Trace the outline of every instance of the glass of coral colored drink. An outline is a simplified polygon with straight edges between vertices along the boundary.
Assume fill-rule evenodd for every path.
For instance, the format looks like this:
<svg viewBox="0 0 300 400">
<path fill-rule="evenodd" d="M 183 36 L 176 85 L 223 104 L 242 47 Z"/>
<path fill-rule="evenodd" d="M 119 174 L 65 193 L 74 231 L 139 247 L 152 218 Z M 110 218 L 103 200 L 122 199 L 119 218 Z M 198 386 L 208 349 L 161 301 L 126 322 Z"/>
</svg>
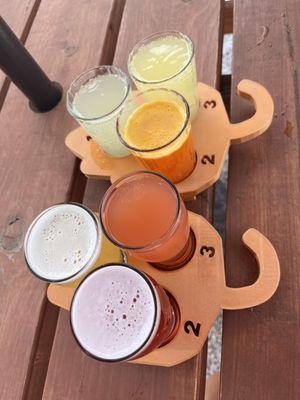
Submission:
<svg viewBox="0 0 300 400">
<path fill-rule="evenodd" d="M 132 100 L 128 101 L 118 116 L 117 123 L 117 132 L 121 141 L 139 160 L 147 169 L 163 174 L 174 183 L 178 183 L 190 175 L 194 168 L 196 163 L 196 156 L 191 129 L 191 124 L 189 120 L 190 114 L 188 103 L 183 96 L 173 90 L 165 89 L 150 89 L 136 95 Z"/>
<path fill-rule="evenodd" d="M 110 241 L 134 257 L 148 261 L 158 268 L 169 270 L 180 268 L 188 262 L 193 255 L 195 247 L 195 239 L 189 225 L 187 210 L 174 185 L 163 176 L 149 171 L 139 171 L 128 175 L 116 181 L 107 191 L 100 206 L 100 220 L 104 233 Z"/>
</svg>

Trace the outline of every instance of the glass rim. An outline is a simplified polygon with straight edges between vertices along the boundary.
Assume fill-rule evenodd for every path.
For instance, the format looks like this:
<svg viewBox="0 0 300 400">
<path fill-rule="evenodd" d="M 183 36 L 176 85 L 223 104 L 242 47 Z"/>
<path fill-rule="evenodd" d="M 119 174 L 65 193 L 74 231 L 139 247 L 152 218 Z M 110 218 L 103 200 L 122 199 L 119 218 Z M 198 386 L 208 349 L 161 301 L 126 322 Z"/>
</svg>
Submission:
<svg viewBox="0 0 300 400">
<path fill-rule="evenodd" d="M 130 80 L 127 74 L 119 68 L 113 65 L 103 65 L 99 66 L 93 67 L 84 71 L 75 78 L 70 84 L 66 93 L 66 105 L 67 109 L 71 116 L 80 121 L 84 121 L 88 122 L 89 121 L 91 122 L 100 121 L 108 117 L 113 114 L 120 109 L 125 102 L 129 94 L 131 88 L 130 84 Z M 88 117 L 83 117 L 75 112 L 72 106 L 73 102 L 70 99 L 72 89 L 75 84 L 87 74 L 94 71 L 98 71 L 102 69 L 108 69 L 108 68 L 112 69 L 116 72 L 110 75 L 120 75 L 124 80 L 126 84 L 126 91 L 124 96 L 118 105 L 114 109 L 109 112 L 105 114 L 100 116 L 87 118 Z"/>
<path fill-rule="evenodd" d="M 118 262 L 114 263 L 108 263 L 101 265 L 97 268 L 93 270 L 80 282 L 75 291 L 71 302 L 70 311 L 70 317 L 69 319 L 72 333 L 77 343 L 82 350 L 89 356 L 99 361 L 109 362 L 111 363 L 123 361 L 131 359 L 143 349 L 151 337 L 154 331 L 158 314 L 158 295 L 155 290 L 153 284 L 147 274 L 139 270 L 135 267 L 130 264 Z M 148 286 L 151 292 L 153 300 L 154 308 L 154 313 L 152 325 L 151 329 L 147 337 L 141 345 L 135 350 L 131 353 L 125 356 L 113 359 L 109 359 L 97 356 L 89 351 L 85 348 L 83 346 L 78 339 L 73 328 L 72 318 L 73 314 L 72 312 L 75 299 L 82 284 L 92 275 L 105 268 L 114 266 L 120 266 L 129 269 L 133 271 L 142 277 Z"/>
<path fill-rule="evenodd" d="M 117 117 L 116 126 L 116 131 L 119 138 L 122 144 L 127 148 L 134 151 L 141 153 L 149 153 L 161 150 L 165 148 L 176 141 L 182 134 L 186 129 L 189 123 L 190 115 L 190 109 L 187 101 L 184 96 L 183 96 L 178 92 L 172 89 L 162 88 L 154 88 L 140 91 L 134 95 L 133 99 L 129 100 L 123 109 L 119 113 Z M 183 125 L 180 130 L 176 135 L 176 136 L 163 145 L 154 148 L 148 149 L 140 149 L 134 146 L 129 145 L 124 139 L 120 131 L 120 119 L 122 115 L 126 108 L 135 102 L 138 97 L 143 95 L 146 93 L 155 92 L 159 91 L 163 91 L 167 93 L 168 92 L 172 94 L 177 96 L 183 103 L 186 115 Z"/>
<path fill-rule="evenodd" d="M 132 79 L 140 83 L 147 84 L 158 84 L 166 82 L 174 78 L 183 72 L 191 63 L 195 54 L 195 48 L 194 43 L 191 37 L 179 31 L 173 30 L 169 30 L 165 31 L 160 31 L 152 34 L 146 37 L 137 43 L 135 45 L 130 53 L 128 57 L 127 67 L 130 75 Z M 130 67 L 130 63 L 132 60 L 135 53 L 150 40 L 161 37 L 168 34 L 171 36 L 180 36 L 190 45 L 191 49 L 191 53 L 185 65 L 177 72 L 171 76 L 160 80 L 151 80 L 151 81 L 140 78 L 135 75 Z"/>
<path fill-rule="evenodd" d="M 58 203 L 51 206 L 47 208 L 40 213 L 36 217 L 31 223 L 25 235 L 24 242 L 24 254 L 25 262 L 27 266 L 31 273 L 41 280 L 52 283 L 62 283 L 69 280 L 74 278 L 85 270 L 93 258 L 97 249 L 99 241 L 100 243 L 100 249 L 102 245 L 101 231 L 99 222 L 94 213 L 87 207 L 82 204 L 75 202 L 68 202 L 66 203 Z M 28 251 L 28 241 L 33 228 L 41 217 L 49 211 L 56 207 L 62 206 L 63 205 L 74 205 L 79 207 L 87 211 L 92 218 L 95 225 L 97 234 L 97 238 L 95 246 L 93 250 L 93 253 L 87 262 L 76 272 L 63 278 L 56 279 L 52 278 L 52 279 L 46 277 L 40 274 L 35 270 L 31 266 L 29 262 Z"/>
<path fill-rule="evenodd" d="M 142 250 L 150 248 L 155 247 L 171 233 L 176 225 L 180 213 L 181 203 L 181 199 L 175 185 L 164 176 L 156 172 L 152 171 L 144 170 L 139 170 L 125 175 L 114 182 L 108 189 L 104 195 L 99 208 L 99 219 L 102 230 L 104 234 L 107 238 L 111 242 L 118 247 L 124 250 L 131 250 L 135 251 Z M 147 244 L 142 246 L 127 246 L 121 243 L 111 235 L 108 233 L 103 221 L 102 212 L 104 205 L 105 200 L 110 198 L 110 197 L 117 189 L 117 185 L 121 182 L 127 180 L 127 179 L 140 174 L 148 174 L 153 175 L 159 178 L 164 180 L 171 188 L 175 195 L 176 201 L 176 213 L 173 221 L 170 226 L 167 230 L 162 236 Z"/>
</svg>

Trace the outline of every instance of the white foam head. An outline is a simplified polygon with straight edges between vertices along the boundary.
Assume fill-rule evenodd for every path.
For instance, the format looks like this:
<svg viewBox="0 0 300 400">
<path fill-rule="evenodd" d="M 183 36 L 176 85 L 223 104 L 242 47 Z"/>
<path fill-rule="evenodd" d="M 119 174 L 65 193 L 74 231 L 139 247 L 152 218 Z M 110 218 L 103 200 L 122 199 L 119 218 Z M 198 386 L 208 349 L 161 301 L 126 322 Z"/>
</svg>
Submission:
<svg viewBox="0 0 300 400">
<path fill-rule="evenodd" d="M 121 359 L 129 359 L 141 353 L 156 334 L 160 319 L 160 307 L 155 288 L 144 275 L 131 268 L 121 265 L 102 266 L 86 278 L 78 288 L 73 299 L 71 310 L 71 323 L 74 334 L 77 340 L 84 349 L 93 356 L 104 360 L 117 361 Z"/>
<path fill-rule="evenodd" d="M 26 234 L 24 247 L 25 249 L 26 260 L 31 270 L 38 276 L 43 279 L 54 282 L 69 280 L 76 277 L 90 266 L 97 259 L 101 246 L 101 237 L 98 224 L 92 213 L 80 205 L 70 204 L 60 204 L 49 208 L 44 211 L 33 221 Z"/>
</svg>

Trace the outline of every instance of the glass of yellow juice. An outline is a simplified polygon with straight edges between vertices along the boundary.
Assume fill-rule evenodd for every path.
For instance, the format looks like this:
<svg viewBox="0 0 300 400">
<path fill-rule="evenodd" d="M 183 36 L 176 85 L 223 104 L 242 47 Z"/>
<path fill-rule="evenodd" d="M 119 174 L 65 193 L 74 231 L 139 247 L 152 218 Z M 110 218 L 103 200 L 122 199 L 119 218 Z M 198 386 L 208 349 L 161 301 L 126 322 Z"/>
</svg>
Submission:
<svg viewBox="0 0 300 400">
<path fill-rule="evenodd" d="M 71 84 L 67 92 L 67 108 L 69 112 L 90 135 L 95 142 L 109 155 L 113 157 L 124 157 L 130 154 L 126 148 L 120 141 L 116 132 L 116 121 L 118 113 L 124 105 L 126 101 L 131 95 L 131 91 L 129 78 L 123 71 L 116 67 L 112 66 L 100 66 L 88 70 L 79 75 Z"/>
<path fill-rule="evenodd" d="M 129 56 L 128 63 L 128 70 L 131 77 L 136 85 L 137 89 L 141 91 L 154 88 L 165 88 L 175 90 L 185 97 L 189 105 L 192 120 L 196 117 L 199 107 L 199 99 L 197 87 L 197 81 L 194 45 L 190 37 L 182 33 L 174 31 L 165 31 L 167 32 L 156 33 L 146 38 L 135 45 Z"/>
<path fill-rule="evenodd" d="M 190 175 L 194 168 L 196 163 L 196 156 L 191 129 L 189 105 L 183 96 L 173 90 L 163 89 L 150 89 L 144 92 L 140 92 L 130 100 L 126 104 L 120 112 L 117 119 L 117 132 L 121 141 L 138 159 L 147 169 L 163 174 L 174 183 L 178 183 Z"/>
</svg>

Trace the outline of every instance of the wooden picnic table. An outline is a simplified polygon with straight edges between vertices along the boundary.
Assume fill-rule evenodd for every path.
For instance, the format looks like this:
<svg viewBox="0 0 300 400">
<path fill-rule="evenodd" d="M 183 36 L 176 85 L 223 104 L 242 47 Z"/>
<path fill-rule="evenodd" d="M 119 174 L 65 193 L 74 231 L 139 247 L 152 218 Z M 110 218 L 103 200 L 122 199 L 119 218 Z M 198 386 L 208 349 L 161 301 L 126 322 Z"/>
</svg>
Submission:
<svg viewBox="0 0 300 400">
<path fill-rule="evenodd" d="M 300 57 L 300 9 L 298 0 L 235 1 L 232 20 L 232 4 L 216 0 L 88 0 L 26 0 L 0 0 L 2 16 L 20 38 L 51 79 L 60 82 L 65 89 L 81 71 L 98 64 L 115 64 L 125 69 L 128 53 L 137 41 L 156 31 L 171 29 L 181 30 L 191 36 L 195 43 L 198 79 L 225 92 L 231 99 L 231 116 L 234 121 L 246 119 L 253 110 L 234 95 L 236 84 L 243 78 L 252 79 L 264 85 L 272 94 L 275 104 L 275 118 L 269 131 L 254 141 L 232 148 L 230 152 L 226 234 L 226 273 L 228 286 L 248 285 L 256 279 L 256 263 L 240 243 L 241 234 L 250 227 L 256 227 L 272 241 L 280 258 L 282 274 L 280 287 L 272 299 L 265 304 L 254 309 L 224 312 L 221 381 L 218 398 L 225 400 L 297 400 L 300 395 L 300 260 L 299 167 L 300 95 L 299 81 Z M 68 114 L 63 101 L 53 110 L 44 114 L 36 114 L 31 111 L 24 96 L 0 73 L 1 136 L 0 183 L 1 187 L 0 242 L 0 400 L 32 399 L 36 400 L 153 399 L 176 400 L 203 399 L 205 392 L 206 348 L 196 357 L 176 367 L 164 368 L 126 364 L 104 364 L 87 357 L 76 344 L 71 334 L 67 312 L 52 306 L 46 299 L 46 285 L 29 274 L 25 266 L 22 249 L 24 234 L 30 222 L 41 210 L 54 203 L 69 201 L 80 201 L 96 210 L 108 184 L 95 180 L 88 180 L 79 172 L 79 163 L 64 145 L 65 135 L 77 125 Z M 234 31 L 231 88 L 222 84 L 231 78 L 221 79 L 222 33 Z M 188 207 L 213 221 L 214 187 L 199 195 L 195 202 L 189 202 Z"/>
</svg>

